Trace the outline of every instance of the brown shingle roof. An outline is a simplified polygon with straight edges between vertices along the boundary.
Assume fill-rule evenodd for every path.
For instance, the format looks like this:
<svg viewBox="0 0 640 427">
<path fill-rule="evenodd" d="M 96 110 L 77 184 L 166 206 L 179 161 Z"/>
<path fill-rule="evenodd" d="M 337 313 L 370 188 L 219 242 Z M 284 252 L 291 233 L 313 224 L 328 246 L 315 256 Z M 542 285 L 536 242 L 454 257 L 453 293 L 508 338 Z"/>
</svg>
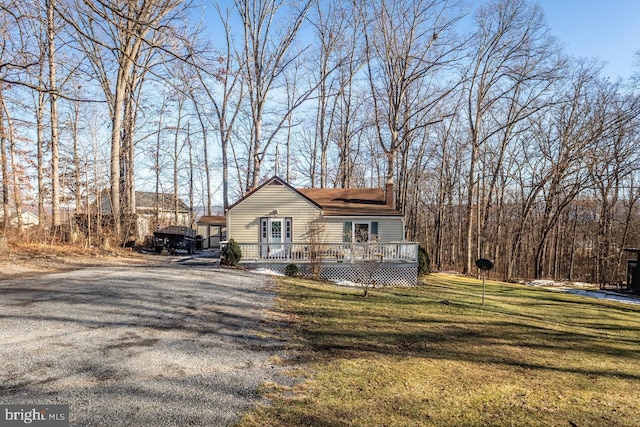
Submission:
<svg viewBox="0 0 640 427">
<path fill-rule="evenodd" d="M 308 198 L 313 200 L 323 208 L 323 212 L 325 216 L 402 216 L 402 214 L 391 206 L 385 204 L 385 190 L 380 188 L 342 188 L 328 189 L 306 188 L 298 188 L 297 190 Z"/>
<path fill-rule="evenodd" d="M 339 188 L 329 189 L 307 188 L 294 188 L 281 178 L 274 176 L 257 187 L 248 192 L 244 196 L 229 207 L 230 210 L 257 191 L 267 185 L 283 185 L 296 192 L 313 204 L 322 209 L 325 216 L 401 216 L 403 215 L 391 206 L 385 203 L 385 190 L 380 188 Z"/>
<path fill-rule="evenodd" d="M 173 210 L 176 202 L 176 196 L 171 193 L 161 193 L 137 191 L 135 192 L 136 202 L 136 206 L 138 209 L 151 208 L 155 209 L 156 205 L 162 210 Z M 179 212 L 189 212 L 189 206 L 179 198 L 177 199 Z"/>
<path fill-rule="evenodd" d="M 210 225 L 217 225 L 226 226 L 226 216 L 220 216 L 204 215 L 198 219 L 197 224 Z"/>
</svg>

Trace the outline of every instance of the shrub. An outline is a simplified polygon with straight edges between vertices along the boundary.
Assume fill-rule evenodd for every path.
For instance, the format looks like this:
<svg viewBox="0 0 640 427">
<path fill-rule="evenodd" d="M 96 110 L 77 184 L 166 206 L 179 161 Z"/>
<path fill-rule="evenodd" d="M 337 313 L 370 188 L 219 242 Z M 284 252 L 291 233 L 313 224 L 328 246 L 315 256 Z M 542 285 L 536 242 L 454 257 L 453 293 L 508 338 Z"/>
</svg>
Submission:
<svg viewBox="0 0 640 427">
<path fill-rule="evenodd" d="M 430 273 L 430 260 L 427 252 L 425 248 L 419 245 L 418 256 L 418 276 L 426 275 Z"/>
<path fill-rule="evenodd" d="M 239 262 L 242 257 L 242 255 L 240 247 L 234 239 L 230 239 L 227 243 L 222 250 L 221 254 L 222 256 L 221 263 L 225 265 L 236 266 Z"/>
<path fill-rule="evenodd" d="M 299 272 L 299 270 L 298 266 L 292 263 L 287 265 L 284 272 L 286 276 L 290 276 L 291 277 L 297 276 Z"/>
</svg>

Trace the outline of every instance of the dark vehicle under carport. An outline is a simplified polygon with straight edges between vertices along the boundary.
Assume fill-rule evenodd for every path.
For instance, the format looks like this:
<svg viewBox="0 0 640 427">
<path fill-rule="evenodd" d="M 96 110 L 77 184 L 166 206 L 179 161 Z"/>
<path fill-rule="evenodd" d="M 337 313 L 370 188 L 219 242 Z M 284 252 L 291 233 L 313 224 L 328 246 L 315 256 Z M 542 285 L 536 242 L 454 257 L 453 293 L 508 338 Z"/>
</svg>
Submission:
<svg viewBox="0 0 640 427">
<path fill-rule="evenodd" d="M 152 248 L 158 253 L 162 253 L 162 250 L 166 250 L 171 253 L 185 252 L 189 254 L 196 252 L 198 245 L 198 240 L 194 230 L 183 226 L 168 226 L 155 232 L 151 243 Z"/>
</svg>

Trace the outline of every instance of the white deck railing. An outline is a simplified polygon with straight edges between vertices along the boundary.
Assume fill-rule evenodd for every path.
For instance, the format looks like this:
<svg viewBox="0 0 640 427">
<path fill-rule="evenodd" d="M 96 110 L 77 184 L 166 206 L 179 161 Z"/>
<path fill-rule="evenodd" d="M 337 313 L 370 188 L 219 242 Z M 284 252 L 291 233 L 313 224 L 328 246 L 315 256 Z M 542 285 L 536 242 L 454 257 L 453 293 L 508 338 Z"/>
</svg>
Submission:
<svg viewBox="0 0 640 427">
<path fill-rule="evenodd" d="M 362 243 L 282 243 L 278 244 L 270 243 L 239 243 L 242 254 L 242 261 L 289 262 L 311 262 L 318 261 L 322 262 L 355 263 L 363 261 L 397 262 L 418 263 L 418 242 L 396 242 L 380 243 L 376 242 Z M 221 249 L 228 243 L 221 242 Z"/>
</svg>

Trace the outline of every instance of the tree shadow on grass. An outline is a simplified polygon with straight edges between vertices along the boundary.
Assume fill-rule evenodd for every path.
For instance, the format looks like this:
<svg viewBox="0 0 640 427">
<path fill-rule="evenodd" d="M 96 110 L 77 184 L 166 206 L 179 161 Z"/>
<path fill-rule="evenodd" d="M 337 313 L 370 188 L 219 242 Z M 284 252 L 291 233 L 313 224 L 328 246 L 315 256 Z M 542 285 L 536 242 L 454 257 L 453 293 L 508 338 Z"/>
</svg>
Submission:
<svg viewBox="0 0 640 427">
<path fill-rule="evenodd" d="M 298 293 L 291 293 L 287 296 L 294 299 L 294 314 L 303 320 L 297 327 L 299 339 L 310 354 L 299 353 L 293 363 L 304 363 L 308 360 L 360 357 L 369 358 L 379 355 L 397 357 L 414 357 L 493 364 L 537 370 L 601 376 L 614 375 L 619 378 L 640 381 L 640 374 L 633 368 L 640 357 L 639 309 L 601 301 L 581 300 L 544 291 L 519 296 L 513 301 L 483 307 L 467 301 L 437 300 L 420 291 L 388 290 L 379 291 L 377 298 L 359 298 L 352 292 L 340 289 L 327 288 Z M 585 358 L 607 359 L 607 368 L 597 369 L 581 365 L 579 361 Z M 531 302 L 548 305 L 552 309 L 523 312 L 521 308 Z M 420 310 L 416 309 L 416 300 L 419 300 Z"/>
</svg>

